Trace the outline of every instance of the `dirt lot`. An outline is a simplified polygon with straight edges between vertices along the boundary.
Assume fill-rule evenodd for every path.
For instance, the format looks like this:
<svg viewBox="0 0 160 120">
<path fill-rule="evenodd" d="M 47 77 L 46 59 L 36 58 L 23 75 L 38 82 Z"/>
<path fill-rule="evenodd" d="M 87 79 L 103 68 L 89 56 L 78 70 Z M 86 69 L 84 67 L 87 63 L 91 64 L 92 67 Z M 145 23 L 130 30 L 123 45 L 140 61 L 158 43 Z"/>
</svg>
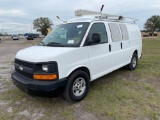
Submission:
<svg viewBox="0 0 160 120">
<path fill-rule="evenodd" d="M 155 38 L 151 39 L 143 39 L 143 58 L 139 62 L 138 68 L 134 71 L 129 71 L 124 68 L 120 69 L 97 80 L 91 84 L 89 95 L 82 101 L 78 103 L 70 103 L 64 100 L 61 95 L 55 98 L 51 98 L 37 97 L 29 95 L 23 92 L 17 88 L 12 84 L 10 76 L 12 71 L 14 70 L 14 58 L 17 51 L 23 48 L 35 45 L 42 40 L 36 40 L 32 41 L 22 40 L 17 41 L 7 40 L 2 40 L 2 43 L 0 43 L 0 120 L 7 120 L 11 119 L 15 120 L 19 120 L 23 119 L 28 120 L 32 119 L 35 120 L 68 120 L 72 119 L 81 120 L 119 120 L 123 119 L 140 120 L 144 119 L 147 120 L 160 120 L 160 38 Z"/>
</svg>

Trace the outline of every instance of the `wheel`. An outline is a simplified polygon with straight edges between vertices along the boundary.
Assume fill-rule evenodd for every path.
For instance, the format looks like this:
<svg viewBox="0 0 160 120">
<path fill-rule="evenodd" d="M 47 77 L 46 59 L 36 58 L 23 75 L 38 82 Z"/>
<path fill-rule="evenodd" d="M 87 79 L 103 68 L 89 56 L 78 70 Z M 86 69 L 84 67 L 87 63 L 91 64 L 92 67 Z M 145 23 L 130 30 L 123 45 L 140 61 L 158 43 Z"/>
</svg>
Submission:
<svg viewBox="0 0 160 120">
<path fill-rule="evenodd" d="M 63 95 L 66 100 L 75 102 L 82 101 L 80 100 L 84 99 L 88 92 L 90 84 L 90 80 L 89 77 L 87 73 L 81 70 L 79 70 L 75 71 L 68 79 L 68 82 L 65 88 Z"/>
<path fill-rule="evenodd" d="M 135 70 L 137 66 L 138 62 L 138 58 L 136 53 L 133 53 L 132 58 L 130 64 L 127 65 L 127 68 L 130 70 Z"/>
</svg>

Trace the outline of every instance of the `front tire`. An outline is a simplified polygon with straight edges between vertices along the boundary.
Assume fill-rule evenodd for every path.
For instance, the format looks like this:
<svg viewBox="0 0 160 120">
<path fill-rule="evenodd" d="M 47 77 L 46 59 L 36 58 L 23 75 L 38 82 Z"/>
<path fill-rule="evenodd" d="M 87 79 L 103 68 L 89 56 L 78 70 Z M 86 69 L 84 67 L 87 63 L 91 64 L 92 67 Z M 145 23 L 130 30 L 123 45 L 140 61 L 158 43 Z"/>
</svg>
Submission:
<svg viewBox="0 0 160 120">
<path fill-rule="evenodd" d="M 138 57 L 136 53 L 133 53 L 132 58 L 130 64 L 127 65 L 127 68 L 130 70 L 135 70 L 137 66 L 138 62 Z"/>
<path fill-rule="evenodd" d="M 81 70 L 79 70 L 75 71 L 68 79 L 68 82 L 65 88 L 63 95 L 66 100 L 75 102 L 82 101 L 80 100 L 84 99 L 88 92 L 90 84 L 90 80 L 89 77 L 87 73 Z"/>
</svg>

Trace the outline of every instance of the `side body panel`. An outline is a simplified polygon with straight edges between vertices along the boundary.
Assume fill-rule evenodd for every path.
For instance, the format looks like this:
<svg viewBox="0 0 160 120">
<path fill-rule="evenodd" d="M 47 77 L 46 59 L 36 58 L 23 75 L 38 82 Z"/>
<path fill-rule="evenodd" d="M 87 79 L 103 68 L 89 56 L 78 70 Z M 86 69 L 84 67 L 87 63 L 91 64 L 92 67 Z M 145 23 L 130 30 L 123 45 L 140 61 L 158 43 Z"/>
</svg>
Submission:
<svg viewBox="0 0 160 120">
<path fill-rule="evenodd" d="M 68 77 L 74 70 L 80 67 L 85 67 L 89 69 L 91 77 L 91 81 L 92 81 L 111 72 L 120 68 L 130 63 L 131 58 L 134 51 L 137 50 L 138 52 L 138 58 L 142 57 L 141 56 L 142 48 L 142 41 L 140 33 L 140 31 L 137 25 L 133 24 L 129 24 L 125 23 L 127 27 L 129 36 L 129 40 L 121 40 L 117 42 L 113 42 L 112 39 L 110 30 L 109 26 L 107 22 L 102 21 L 105 25 L 108 37 L 108 43 L 94 45 L 92 46 L 86 46 L 80 45 L 82 46 L 74 50 L 51 59 L 49 60 L 52 61 L 57 61 L 59 69 L 60 78 Z M 88 34 L 91 27 L 94 22 L 89 26 L 89 27 L 86 33 L 82 42 L 84 44 Z M 111 51 L 109 51 L 109 44 L 111 47 Z M 121 46 L 121 42 L 122 44 L 122 49 Z"/>
<path fill-rule="evenodd" d="M 141 33 L 139 27 L 135 24 L 127 24 L 128 34 L 129 32 L 129 37 L 130 47 L 128 48 L 127 46 L 127 49 L 130 49 L 130 53 L 131 51 L 130 55 L 132 55 L 135 50 L 139 51 L 138 52 L 138 58 L 140 58 L 142 54 L 142 42 Z M 129 57 L 131 58 L 132 56 Z"/>
<path fill-rule="evenodd" d="M 140 58 L 142 53 L 142 41 L 139 28 L 136 24 L 124 23 L 122 24 L 125 24 L 128 30 L 128 35 L 129 39 L 127 40 L 121 40 L 117 42 L 113 42 L 112 39 L 111 32 L 108 23 L 111 23 L 109 22 L 105 22 L 105 24 L 108 36 L 108 42 L 107 44 L 92 46 L 89 47 L 89 53 L 90 65 L 91 75 L 92 81 L 111 72 L 120 68 L 130 63 L 133 53 L 133 52 L 137 50 L 138 52 L 138 58 Z M 107 51 L 109 50 L 109 45 L 111 45 L 111 51 Z M 122 23 L 117 23 L 120 24 Z M 121 45 L 122 43 L 122 47 Z"/>
<path fill-rule="evenodd" d="M 80 47 L 78 48 L 77 48 L 72 51 L 67 52 L 64 54 L 62 54 L 58 56 L 51 58 L 50 57 L 50 61 L 57 61 L 58 65 L 59 75 L 60 80 L 62 78 L 68 77 L 71 73 L 72 72 L 76 69 L 81 67 L 85 67 L 89 69 L 90 72 L 88 53 L 88 48 L 86 47 Z"/>
</svg>

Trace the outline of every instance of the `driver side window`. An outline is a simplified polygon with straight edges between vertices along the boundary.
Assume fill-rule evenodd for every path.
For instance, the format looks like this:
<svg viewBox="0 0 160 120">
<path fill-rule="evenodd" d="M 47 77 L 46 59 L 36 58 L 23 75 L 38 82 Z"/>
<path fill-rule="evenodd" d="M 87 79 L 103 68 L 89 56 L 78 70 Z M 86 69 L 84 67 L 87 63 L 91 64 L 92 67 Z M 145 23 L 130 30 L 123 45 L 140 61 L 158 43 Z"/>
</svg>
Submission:
<svg viewBox="0 0 160 120">
<path fill-rule="evenodd" d="M 98 33 L 99 34 L 101 39 L 100 44 L 103 43 L 108 43 L 108 39 L 106 29 L 104 23 L 94 23 L 92 26 L 88 35 L 89 39 L 89 41 L 92 41 L 92 34 Z"/>
</svg>

